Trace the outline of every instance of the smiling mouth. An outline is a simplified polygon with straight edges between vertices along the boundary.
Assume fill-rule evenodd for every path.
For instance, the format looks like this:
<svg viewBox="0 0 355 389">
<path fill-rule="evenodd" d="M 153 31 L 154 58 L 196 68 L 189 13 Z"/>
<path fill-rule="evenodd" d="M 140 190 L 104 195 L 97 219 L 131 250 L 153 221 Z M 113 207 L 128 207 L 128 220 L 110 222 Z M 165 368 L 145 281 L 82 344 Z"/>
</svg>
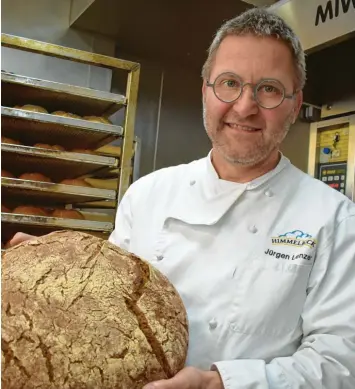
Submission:
<svg viewBox="0 0 355 389">
<path fill-rule="evenodd" d="M 231 128 L 235 130 L 238 130 L 246 132 L 255 132 L 262 131 L 260 130 L 262 129 L 253 127 L 241 125 L 234 123 L 226 123 L 224 124 Z"/>
</svg>

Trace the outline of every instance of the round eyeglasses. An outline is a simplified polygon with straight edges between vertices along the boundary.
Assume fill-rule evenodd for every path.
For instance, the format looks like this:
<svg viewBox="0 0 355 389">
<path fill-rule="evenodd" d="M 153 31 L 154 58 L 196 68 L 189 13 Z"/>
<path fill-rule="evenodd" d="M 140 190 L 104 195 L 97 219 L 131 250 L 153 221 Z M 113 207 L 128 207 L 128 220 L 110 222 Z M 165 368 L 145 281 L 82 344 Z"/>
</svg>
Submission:
<svg viewBox="0 0 355 389">
<path fill-rule="evenodd" d="M 206 84 L 208 87 L 212 87 L 215 95 L 220 101 L 227 103 L 236 102 L 242 94 L 243 90 L 246 85 L 252 85 L 254 99 L 260 107 L 268 109 L 274 109 L 281 105 L 284 99 L 294 99 L 295 93 L 288 95 L 286 93 L 285 88 L 280 81 L 273 79 L 264 79 L 255 85 L 251 83 L 244 83 L 242 79 L 237 75 L 233 73 L 222 73 L 217 77 L 213 83 L 207 81 Z"/>
</svg>

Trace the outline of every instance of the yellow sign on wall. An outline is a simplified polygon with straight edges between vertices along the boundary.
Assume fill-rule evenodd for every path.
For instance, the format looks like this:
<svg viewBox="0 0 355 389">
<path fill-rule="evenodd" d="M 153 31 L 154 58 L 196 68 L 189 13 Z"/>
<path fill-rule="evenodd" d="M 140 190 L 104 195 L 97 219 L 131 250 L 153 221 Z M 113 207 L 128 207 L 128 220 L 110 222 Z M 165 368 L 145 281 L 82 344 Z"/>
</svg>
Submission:
<svg viewBox="0 0 355 389">
<path fill-rule="evenodd" d="M 318 132 L 317 143 L 317 148 L 319 151 L 319 162 L 346 162 L 348 158 L 349 136 L 349 127 L 343 127 L 341 128 L 331 129 Z M 329 153 L 327 154 L 327 150 L 325 149 L 329 149 Z"/>
</svg>

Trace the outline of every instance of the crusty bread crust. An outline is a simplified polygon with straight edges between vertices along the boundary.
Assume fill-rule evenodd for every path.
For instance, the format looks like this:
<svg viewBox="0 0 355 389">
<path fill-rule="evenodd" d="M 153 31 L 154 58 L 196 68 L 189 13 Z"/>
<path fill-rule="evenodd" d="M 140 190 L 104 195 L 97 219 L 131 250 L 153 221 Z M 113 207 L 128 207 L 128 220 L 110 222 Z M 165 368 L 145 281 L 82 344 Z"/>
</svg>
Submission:
<svg viewBox="0 0 355 389">
<path fill-rule="evenodd" d="M 70 231 L 59 231 L 21 244 L 6 251 L 2 260 L 2 389 L 9 389 L 79 389 L 100 388 L 141 389 L 147 382 L 173 376 L 184 366 L 188 342 L 187 316 L 182 302 L 177 292 L 166 278 L 148 263 L 108 242 L 88 234 Z"/>
</svg>

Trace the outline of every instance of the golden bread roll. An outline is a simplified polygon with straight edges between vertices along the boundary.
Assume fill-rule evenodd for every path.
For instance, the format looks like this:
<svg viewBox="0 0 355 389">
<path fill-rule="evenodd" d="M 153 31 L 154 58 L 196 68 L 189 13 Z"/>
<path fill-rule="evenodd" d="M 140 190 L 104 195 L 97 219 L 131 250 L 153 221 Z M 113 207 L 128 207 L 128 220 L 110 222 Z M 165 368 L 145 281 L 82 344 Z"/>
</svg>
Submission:
<svg viewBox="0 0 355 389">
<path fill-rule="evenodd" d="M 61 209 L 57 209 L 53 211 L 51 215 L 52 217 L 61 218 L 72 219 L 76 219 L 83 220 L 84 218 L 84 217 L 79 211 L 73 210 Z"/>
<path fill-rule="evenodd" d="M 38 143 L 34 144 L 34 147 L 48 149 L 52 149 L 52 146 L 48 144 Z"/>
<path fill-rule="evenodd" d="M 35 147 L 48 149 L 52 150 L 65 151 L 65 150 L 62 146 L 58 145 L 52 145 L 40 143 L 37 143 L 33 146 Z"/>
<path fill-rule="evenodd" d="M 92 186 L 83 179 L 65 179 L 59 183 L 67 185 L 81 186 L 86 187 L 90 187 Z"/>
<path fill-rule="evenodd" d="M 1 204 L 1 212 L 7 213 L 11 213 L 11 210 L 7 207 L 5 205 Z"/>
<path fill-rule="evenodd" d="M 63 111 L 56 111 L 52 113 L 53 114 L 51 115 L 60 116 L 71 118 L 81 119 L 82 118 L 78 115 L 71 113 Z"/>
<path fill-rule="evenodd" d="M 21 175 L 20 174 L 19 179 L 25 180 L 38 181 L 51 183 L 52 181 L 50 178 L 40 173 L 25 173 Z"/>
<path fill-rule="evenodd" d="M 64 151 L 65 151 L 65 148 L 59 145 L 54 145 L 52 146 L 53 150 Z"/>
<path fill-rule="evenodd" d="M 37 216 L 48 216 L 47 212 L 42 208 L 41 207 L 31 206 L 17 206 L 13 211 L 14 214 L 34 215 Z"/>
<path fill-rule="evenodd" d="M 88 149 L 83 149 L 75 148 L 77 149 L 72 149 L 71 152 L 86 154 L 94 154 L 96 153 L 92 150 Z"/>
<path fill-rule="evenodd" d="M 27 105 L 22 106 L 20 109 L 28 111 L 36 112 L 40 113 L 44 113 L 46 114 L 49 112 L 46 109 L 40 106 L 27 104 Z"/>
<path fill-rule="evenodd" d="M 1 136 L 1 142 L 4 143 L 9 144 L 20 145 L 22 144 L 18 141 L 7 137 Z"/>
<path fill-rule="evenodd" d="M 2 312 L 3 362 L 16 355 L 16 362 L 2 363 L 2 388 L 7 389 L 26 388 L 65 389 L 70 388 L 141 389 L 150 382 L 171 377 L 178 373 L 185 365 L 188 342 L 188 324 L 186 310 L 180 296 L 169 280 L 151 264 L 105 240 L 76 231 L 58 231 L 20 244 L 4 252 L 2 264 Z"/>
<path fill-rule="evenodd" d="M 95 116 L 84 116 L 83 119 L 86 120 L 90 121 L 95 122 L 106 124 L 112 124 L 107 118 Z"/>
<path fill-rule="evenodd" d="M 11 173 L 5 170 L 1 169 L 1 177 L 11 178 L 15 178 L 15 176 Z"/>
</svg>

